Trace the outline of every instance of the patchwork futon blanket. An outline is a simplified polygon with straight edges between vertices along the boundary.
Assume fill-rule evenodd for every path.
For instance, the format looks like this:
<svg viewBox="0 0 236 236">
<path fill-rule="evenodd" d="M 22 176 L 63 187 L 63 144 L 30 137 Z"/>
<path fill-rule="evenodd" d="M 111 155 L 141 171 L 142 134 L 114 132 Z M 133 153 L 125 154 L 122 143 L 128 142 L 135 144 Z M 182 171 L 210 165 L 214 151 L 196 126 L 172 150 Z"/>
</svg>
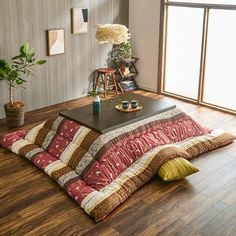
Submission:
<svg viewBox="0 0 236 236">
<path fill-rule="evenodd" d="M 212 130 L 202 127 L 189 116 L 177 109 L 175 109 L 152 117 L 115 130 L 105 134 L 100 134 L 93 131 L 70 120 L 59 116 L 52 118 L 28 131 L 19 131 L 7 134 L 0 138 L 0 142 L 1 146 L 29 159 L 34 165 L 43 170 L 52 178 L 91 216 L 97 221 L 101 220 L 139 188 L 150 180 L 164 163 L 172 158 L 181 156 L 188 159 L 198 156 L 203 153 L 231 143 L 236 138 L 229 133 Z"/>
</svg>

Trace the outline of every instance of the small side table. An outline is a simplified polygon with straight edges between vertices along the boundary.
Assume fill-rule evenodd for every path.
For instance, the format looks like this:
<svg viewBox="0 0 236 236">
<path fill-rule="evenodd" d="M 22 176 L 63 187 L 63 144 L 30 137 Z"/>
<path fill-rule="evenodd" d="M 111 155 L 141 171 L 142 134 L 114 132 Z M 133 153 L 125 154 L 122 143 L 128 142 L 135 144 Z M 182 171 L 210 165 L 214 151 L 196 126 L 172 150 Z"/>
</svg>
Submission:
<svg viewBox="0 0 236 236">
<path fill-rule="evenodd" d="M 102 84 L 104 87 L 104 98 L 107 98 L 107 93 L 109 89 L 110 88 L 114 89 L 114 90 L 117 96 L 118 95 L 117 82 L 115 74 L 116 70 L 115 70 L 111 68 L 100 68 L 96 70 L 97 76 L 95 76 L 93 84 L 93 88 L 95 91 L 98 87 L 98 86 Z M 110 81 L 110 85 L 109 83 Z"/>
</svg>

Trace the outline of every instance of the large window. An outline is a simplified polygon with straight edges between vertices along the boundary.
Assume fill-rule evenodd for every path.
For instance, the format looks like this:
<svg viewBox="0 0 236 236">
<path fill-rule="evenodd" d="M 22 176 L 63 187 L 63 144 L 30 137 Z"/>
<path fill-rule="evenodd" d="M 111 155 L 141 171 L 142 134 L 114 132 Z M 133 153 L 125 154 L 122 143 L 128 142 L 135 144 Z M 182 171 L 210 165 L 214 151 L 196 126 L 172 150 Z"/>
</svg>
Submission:
<svg viewBox="0 0 236 236">
<path fill-rule="evenodd" d="M 165 94 L 191 100 L 196 103 L 206 105 L 236 113 L 236 29 L 234 25 L 236 21 L 236 0 L 177 0 L 175 1 L 165 1 L 164 29 L 163 42 L 163 49 L 162 92 Z"/>
<path fill-rule="evenodd" d="M 175 7 L 169 7 L 168 16 L 168 33 L 167 37 L 166 60 L 166 70 L 165 89 L 172 93 L 180 94 L 184 96 L 192 98 L 197 99 L 198 95 L 198 85 L 200 68 L 201 46 L 202 37 L 203 15 L 204 11 L 201 9 L 194 9 Z"/>
<path fill-rule="evenodd" d="M 236 11 L 220 10 L 211 10 L 209 16 L 209 21 L 208 40 L 206 52 L 205 83 L 203 101 L 223 107 L 231 109 L 236 111 L 236 29 L 234 26 L 234 22 L 236 22 Z"/>
<path fill-rule="evenodd" d="M 173 0 L 169 0 L 169 2 L 177 2 L 192 3 L 196 3 L 211 4 L 216 4 L 231 5 L 236 5 L 236 0 L 175 0 L 177 1 Z"/>
</svg>

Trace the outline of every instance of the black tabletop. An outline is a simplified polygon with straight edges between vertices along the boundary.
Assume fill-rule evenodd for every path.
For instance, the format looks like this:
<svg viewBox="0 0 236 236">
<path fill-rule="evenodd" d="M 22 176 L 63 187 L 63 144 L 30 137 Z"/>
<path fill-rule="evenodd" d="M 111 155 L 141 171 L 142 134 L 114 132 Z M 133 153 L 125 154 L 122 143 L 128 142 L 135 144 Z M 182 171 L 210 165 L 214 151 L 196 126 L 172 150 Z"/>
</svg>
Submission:
<svg viewBox="0 0 236 236">
<path fill-rule="evenodd" d="M 97 115 L 93 115 L 93 108 L 92 104 L 75 109 L 61 112 L 60 115 L 75 121 L 82 125 L 101 133 L 105 133 L 124 126 L 141 120 L 164 112 L 172 109 L 176 107 L 175 105 L 164 102 L 143 96 L 137 94 L 131 93 L 127 93 L 119 96 L 113 99 L 102 101 L 101 109 L 101 113 Z M 124 100 L 132 101 L 133 99 L 138 101 L 141 106 L 142 106 L 142 110 L 128 113 L 121 112 L 116 110 L 115 106 L 119 104 Z"/>
</svg>

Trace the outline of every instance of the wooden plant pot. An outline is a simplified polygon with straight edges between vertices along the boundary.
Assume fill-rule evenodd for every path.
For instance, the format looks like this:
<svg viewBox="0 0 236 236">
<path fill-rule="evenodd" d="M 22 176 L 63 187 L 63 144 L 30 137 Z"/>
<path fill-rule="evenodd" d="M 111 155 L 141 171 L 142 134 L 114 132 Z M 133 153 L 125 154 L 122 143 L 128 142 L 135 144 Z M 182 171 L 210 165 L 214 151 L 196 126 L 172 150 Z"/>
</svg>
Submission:
<svg viewBox="0 0 236 236">
<path fill-rule="evenodd" d="M 10 104 L 9 103 L 4 105 L 5 112 L 7 121 L 7 124 L 9 128 L 13 128 L 20 127 L 24 125 L 24 116 L 25 112 L 24 105 L 22 102 L 15 102 L 20 104 L 20 106 L 18 107 L 10 106 Z"/>
</svg>

